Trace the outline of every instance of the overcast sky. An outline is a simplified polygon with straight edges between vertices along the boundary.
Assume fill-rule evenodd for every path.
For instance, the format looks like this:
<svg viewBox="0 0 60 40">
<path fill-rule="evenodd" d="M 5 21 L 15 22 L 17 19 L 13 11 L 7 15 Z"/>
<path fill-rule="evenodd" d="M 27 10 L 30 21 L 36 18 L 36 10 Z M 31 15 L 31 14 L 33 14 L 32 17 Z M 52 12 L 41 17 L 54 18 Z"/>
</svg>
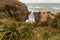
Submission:
<svg viewBox="0 0 60 40">
<path fill-rule="evenodd" d="M 18 0 L 24 3 L 60 3 L 60 0 Z"/>
</svg>

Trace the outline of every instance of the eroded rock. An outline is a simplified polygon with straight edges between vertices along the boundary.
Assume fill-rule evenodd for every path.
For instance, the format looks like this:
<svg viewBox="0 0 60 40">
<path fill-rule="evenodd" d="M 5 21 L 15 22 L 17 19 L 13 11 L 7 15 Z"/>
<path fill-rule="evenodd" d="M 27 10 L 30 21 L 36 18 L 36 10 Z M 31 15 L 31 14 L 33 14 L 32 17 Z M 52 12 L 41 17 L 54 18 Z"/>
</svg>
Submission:
<svg viewBox="0 0 60 40">
<path fill-rule="evenodd" d="M 36 23 L 37 22 L 43 22 L 48 20 L 49 18 L 48 17 L 52 18 L 50 19 L 55 19 L 55 15 L 49 11 L 45 12 L 46 11 L 43 11 L 39 12 L 35 12 L 34 14 Z"/>
</svg>

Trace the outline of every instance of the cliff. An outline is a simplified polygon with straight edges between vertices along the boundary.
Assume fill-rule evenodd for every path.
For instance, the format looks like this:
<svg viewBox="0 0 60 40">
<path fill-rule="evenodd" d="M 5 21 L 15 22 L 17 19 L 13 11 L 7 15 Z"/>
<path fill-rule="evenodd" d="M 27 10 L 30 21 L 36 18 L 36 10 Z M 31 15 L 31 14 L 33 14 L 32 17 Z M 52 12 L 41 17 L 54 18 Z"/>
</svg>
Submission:
<svg viewBox="0 0 60 40">
<path fill-rule="evenodd" d="M 45 12 L 46 11 L 41 11 L 39 12 L 35 12 L 34 14 L 36 22 L 40 22 L 47 21 L 49 18 L 54 19 L 55 19 L 55 14 L 54 14 L 49 11 Z"/>
</svg>

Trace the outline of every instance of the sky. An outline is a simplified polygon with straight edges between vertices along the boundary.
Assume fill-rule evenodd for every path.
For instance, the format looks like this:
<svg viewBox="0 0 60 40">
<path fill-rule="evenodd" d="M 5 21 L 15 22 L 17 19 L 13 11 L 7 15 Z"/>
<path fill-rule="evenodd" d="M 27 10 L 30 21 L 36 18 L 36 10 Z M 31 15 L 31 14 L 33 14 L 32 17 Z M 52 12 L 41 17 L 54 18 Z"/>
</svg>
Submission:
<svg viewBox="0 0 60 40">
<path fill-rule="evenodd" d="M 60 0 L 18 0 L 24 3 L 60 3 Z"/>
</svg>

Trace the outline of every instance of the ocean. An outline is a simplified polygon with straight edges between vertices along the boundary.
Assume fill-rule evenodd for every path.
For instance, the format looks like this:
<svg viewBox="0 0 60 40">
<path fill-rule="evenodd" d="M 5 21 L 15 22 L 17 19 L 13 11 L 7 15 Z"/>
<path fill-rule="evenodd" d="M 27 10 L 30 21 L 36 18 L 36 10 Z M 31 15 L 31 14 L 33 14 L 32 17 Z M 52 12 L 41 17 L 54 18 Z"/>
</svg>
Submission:
<svg viewBox="0 0 60 40">
<path fill-rule="evenodd" d="M 60 3 L 25 3 L 27 6 L 30 12 L 31 11 L 42 11 L 40 10 L 50 11 L 55 13 L 60 12 Z"/>
</svg>

